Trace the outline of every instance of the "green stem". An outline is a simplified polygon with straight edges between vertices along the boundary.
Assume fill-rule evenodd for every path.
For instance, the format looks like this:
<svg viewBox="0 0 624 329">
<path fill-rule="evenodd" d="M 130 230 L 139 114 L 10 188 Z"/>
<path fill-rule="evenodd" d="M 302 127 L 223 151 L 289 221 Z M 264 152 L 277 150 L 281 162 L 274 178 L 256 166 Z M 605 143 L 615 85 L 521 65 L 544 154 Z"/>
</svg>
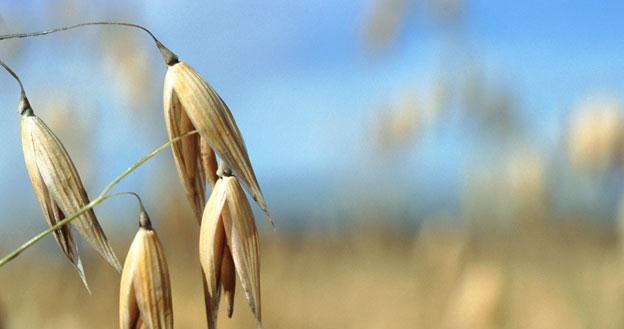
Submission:
<svg viewBox="0 0 624 329">
<path fill-rule="evenodd" d="M 0 261 L 0 267 L 3 267 L 7 263 L 18 256 L 24 251 L 54 231 L 69 223 L 79 217 L 90 209 L 101 203 L 107 199 L 116 196 L 107 194 L 112 188 L 132 172 L 166 148 L 185 137 L 197 133 L 197 131 L 193 130 L 175 138 L 167 142 L 156 148 L 124 171 L 115 178 L 107 185 L 103 189 L 98 196 L 85 206 L 74 213 L 46 229 L 29 240 L 5 256 Z"/>
</svg>

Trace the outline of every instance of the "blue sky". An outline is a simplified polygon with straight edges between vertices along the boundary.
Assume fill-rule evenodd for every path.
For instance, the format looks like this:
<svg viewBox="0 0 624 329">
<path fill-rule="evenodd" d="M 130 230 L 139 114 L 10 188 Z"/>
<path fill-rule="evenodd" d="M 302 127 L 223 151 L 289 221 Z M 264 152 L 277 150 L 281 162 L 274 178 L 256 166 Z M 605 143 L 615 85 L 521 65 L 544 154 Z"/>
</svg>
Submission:
<svg viewBox="0 0 624 329">
<path fill-rule="evenodd" d="M 395 44 L 380 57 L 372 57 L 364 50 L 362 39 L 363 25 L 372 5 L 372 1 L 291 1 L 283 0 L 259 2 L 237 1 L 139 1 L 134 5 L 137 15 L 125 13 L 118 19 L 134 21 L 147 25 L 178 55 L 197 69 L 221 94 L 230 106 L 242 130 L 259 178 L 270 199 L 283 208 L 319 209 L 313 204 L 340 207 L 341 182 L 346 175 L 355 188 L 367 188 L 366 180 L 374 169 L 365 165 L 371 141 L 365 130 L 377 108 L 405 85 L 426 86 L 434 80 L 434 72 L 446 64 L 438 59 L 440 48 L 439 32 L 425 16 L 415 11 Z M 489 76 L 510 85 L 523 116 L 536 136 L 550 145 L 556 141 L 567 111 L 584 96 L 596 92 L 622 96 L 624 89 L 624 43 L 622 39 L 624 3 L 620 1 L 472 1 L 464 21 L 466 38 Z M 140 135 L 120 114 L 125 103 L 115 99 L 111 91 L 102 88 L 101 73 L 94 72 L 90 44 L 71 44 L 72 37 L 26 41 L 25 58 L 15 60 L 15 69 L 22 74 L 30 90 L 46 87 L 51 75 L 60 75 L 81 97 L 93 99 L 98 113 L 83 114 L 95 116 L 101 125 L 94 133 L 104 134 L 97 150 L 104 167 L 91 185 L 95 190 L 122 168 L 160 142 Z M 452 191 L 457 185 L 459 162 L 466 157 L 457 141 L 458 133 L 446 133 L 431 141 L 397 166 L 409 183 L 425 185 L 416 189 L 434 199 L 428 191 Z M 2 75 L 0 96 L 7 118 L 0 121 L 6 142 L 0 148 L 4 157 L 0 167 L 1 180 L 0 193 L 6 193 L 15 187 L 30 194 L 24 170 L 14 173 L 21 164 L 17 116 L 13 117 L 17 94 L 12 81 Z M 33 30 L 103 18 L 98 4 L 82 5 L 85 17 L 61 16 L 49 18 L 41 1 L 0 3 L 0 13 L 8 25 Z M 158 61 L 156 49 L 152 50 L 157 88 L 161 87 L 164 68 Z M 127 184 L 147 182 L 158 167 L 150 167 Z M 153 100 L 154 116 L 162 116 L 159 97 Z M 106 18 L 116 20 L 115 11 L 105 13 Z M 125 1 L 113 1 L 109 6 L 126 5 Z M 115 128 L 115 134 L 105 135 L 110 128 Z M 145 47 L 153 47 L 145 36 Z"/>
</svg>

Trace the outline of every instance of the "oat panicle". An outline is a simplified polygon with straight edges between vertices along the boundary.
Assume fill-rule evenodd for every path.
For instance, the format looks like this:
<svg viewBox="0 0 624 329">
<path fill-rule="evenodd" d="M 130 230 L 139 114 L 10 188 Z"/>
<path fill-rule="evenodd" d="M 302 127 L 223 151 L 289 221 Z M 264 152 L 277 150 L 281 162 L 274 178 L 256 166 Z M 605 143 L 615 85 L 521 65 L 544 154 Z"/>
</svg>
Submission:
<svg viewBox="0 0 624 329">
<path fill-rule="evenodd" d="M 36 195 L 48 224 L 53 225 L 64 218 L 66 214 L 72 214 L 78 211 L 90 202 L 79 175 L 68 153 L 60 141 L 41 119 L 29 109 L 22 112 L 21 125 L 22 144 L 25 162 Z M 84 275 L 77 248 L 71 232 L 72 227 L 76 228 L 89 244 L 101 254 L 114 269 L 121 271 L 121 266 L 96 217 L 93 209 L 89 209 L 76 220 L 70 224 L 57 230 L 54 235 L 62 250 L 78 270 L 84 282 Z"/>
<path fill-rule="evenodd" d="M 249 190 L 250 194 L 272 223 L 272 218 L 252 167 L 244 141 L 230 110 L 226 104 L 216 92 L 195 70 L 185 63 L 179 61 L 168 65 L 164 86 L 164 102 L 165 112 L 172 112 L 171 107 L 179 107 L 179 112 L 184 112 L 192 124 L 192 127 L 198 130 L 202 138 L 234 172 Z M 179 126 L 186 116 L 180 116 Z"/>
</svg>

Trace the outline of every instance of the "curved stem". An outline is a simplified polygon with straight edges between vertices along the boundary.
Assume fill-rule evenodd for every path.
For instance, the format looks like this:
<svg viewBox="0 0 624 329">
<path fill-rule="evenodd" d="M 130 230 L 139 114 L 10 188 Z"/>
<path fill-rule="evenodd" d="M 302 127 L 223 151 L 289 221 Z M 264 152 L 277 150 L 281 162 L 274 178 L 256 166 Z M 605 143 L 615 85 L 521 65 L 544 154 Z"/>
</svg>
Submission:
<svg viewBox="0 0 624 329">
<path fill-rule="evenodd" d="M 86 22 L 67 26 L 41 31 L 24 33 L 20 33 L 0 35 L 0 40 L 34 37 L 37 36 L 42 36 L 50 34 L 74 29 L 86 26 L 99 25 L 111 25 L 124 26 L 136 28 L 140 29 L 148 33 L 153 40 L 158 43 L 159 41 L 151 31 L 144 27 L 140 25 L 131 23 L 119 22 L 109 22 L 101 21 L 99 22 Z"/>
<path fill-rule="evenodd" d="M 127 192 L 121 192 L 113 193 L 108 195 L 108 198 L 111 198 L 121 196 L 133 196 L 138 201 L 140 209 L 138 209 L 142 212 L 146 212 L 143 201 L 142 200 L 138 193 L 129 191 L 125 191 Z"/>
<path fill-rule="evenodd" d="M 18 82 L 20 89 L 20 100 L 18 108 L 18 112 L 21 114 L 28 110 L 32 111 L 30 104 L 26 95 L 25 89 L 21 80 L 19 77 L 4 61 L 0 60 L 0 66 L 1 66 Z"/>
<path fill-rule="evenodd" d="M 197 133 L 197 131 L 193 130 L 175 138 L 167 142 L 156 148 L 124 171 L 115 178 L 107 185 L 103 189 L 98 196 L 85 206 L 74 213 L 46 229 L 29 240 L 5 256 L 0 261 L 0 268 L 19 255 L 24 251 L 54 231 L 71 222 L 90 209 L 110 198 L 115 196 L 114 194 L 110 195 L 107 194 L 112 188 L 132 172 L 166 148 L 185 137 Z"/>
<path fill-rule="evenodd" d="M 148 215 L 143 202 L 141 198 L 137 193 L 133 192 L 119 192 L 108 195 L 108 197 L 125 196 L 129 195 L 130 196 L 134 196 L 139 203 L 140 207 L 139 223 L 139 227 L 146 229 L 151 230 L 152 228 L 151 222 Z"/>
<path fill-rule="evenodd" d="M 17 39 L 41 36 L 70 30 L 87 26 L 106 25 L 130 27 L 139 29 L 145 32 L 153 39 L 161 53 L 167 65 L 172 65 L 178 62 L 178 57 L 161 43 L 150 30 L 145 27 L 138 24 L 123 22 L 118 22 L 99 21 L 95 22 L 86 22 L 52 29 L 41 31 L 25 33 L 5 34 L 0 36 L 0 40 Z"/>
<path fill-rule="evenodd" d="M 0 60 L 0 65 L 17 81 L 19 85 L 21 92 L 22 96 L 23 95 L 25 94 L 25 90 L 22 82 L 18 75 L 7 65 L 4 61 Z"/>
</svg>

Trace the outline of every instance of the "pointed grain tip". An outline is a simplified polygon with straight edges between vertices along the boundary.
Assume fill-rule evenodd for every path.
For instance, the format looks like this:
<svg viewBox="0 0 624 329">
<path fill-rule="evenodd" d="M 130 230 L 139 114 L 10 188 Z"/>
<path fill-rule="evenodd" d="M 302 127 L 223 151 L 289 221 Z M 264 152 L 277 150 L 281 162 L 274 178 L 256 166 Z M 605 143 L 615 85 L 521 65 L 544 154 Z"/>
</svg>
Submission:
<svg viewBox="0 0 624 329">
<path fill-rule="evenodd" d="M 141 211 L 139 221 L 139 226 L 144 229 L 151 230 L 152 230 L 152 227 L 151 222 L 148 215 L 145 211 Z"/>
<path fill-rule="evenodd" d="M 156 41 L 156 44 L 159 50 L 160 51 L 164 61 L 168 66 L 174 65 L 179 62 L 177 55 L 176 55 L 169 49 L 163 45 L 160 41 Z"/>
<path fill-rule="evenodd" d="M 275 232 L 277 229 L 276 225 L 272 216 L 268 210 L 269 209 L 263 209 L 263 211 L 266 217 L 270 223 L 273 231 Z"/>
<path fill-rule="evenodd" d="M 92 293 L 89 286 L 87 281 L 86 278 L 83 266 L 81 260 L 79 259 L 75 265 L 74 265 L 76 269 L 77 270 L 81 280 L 89 295 L 92 295 Z"/>
</svg>

